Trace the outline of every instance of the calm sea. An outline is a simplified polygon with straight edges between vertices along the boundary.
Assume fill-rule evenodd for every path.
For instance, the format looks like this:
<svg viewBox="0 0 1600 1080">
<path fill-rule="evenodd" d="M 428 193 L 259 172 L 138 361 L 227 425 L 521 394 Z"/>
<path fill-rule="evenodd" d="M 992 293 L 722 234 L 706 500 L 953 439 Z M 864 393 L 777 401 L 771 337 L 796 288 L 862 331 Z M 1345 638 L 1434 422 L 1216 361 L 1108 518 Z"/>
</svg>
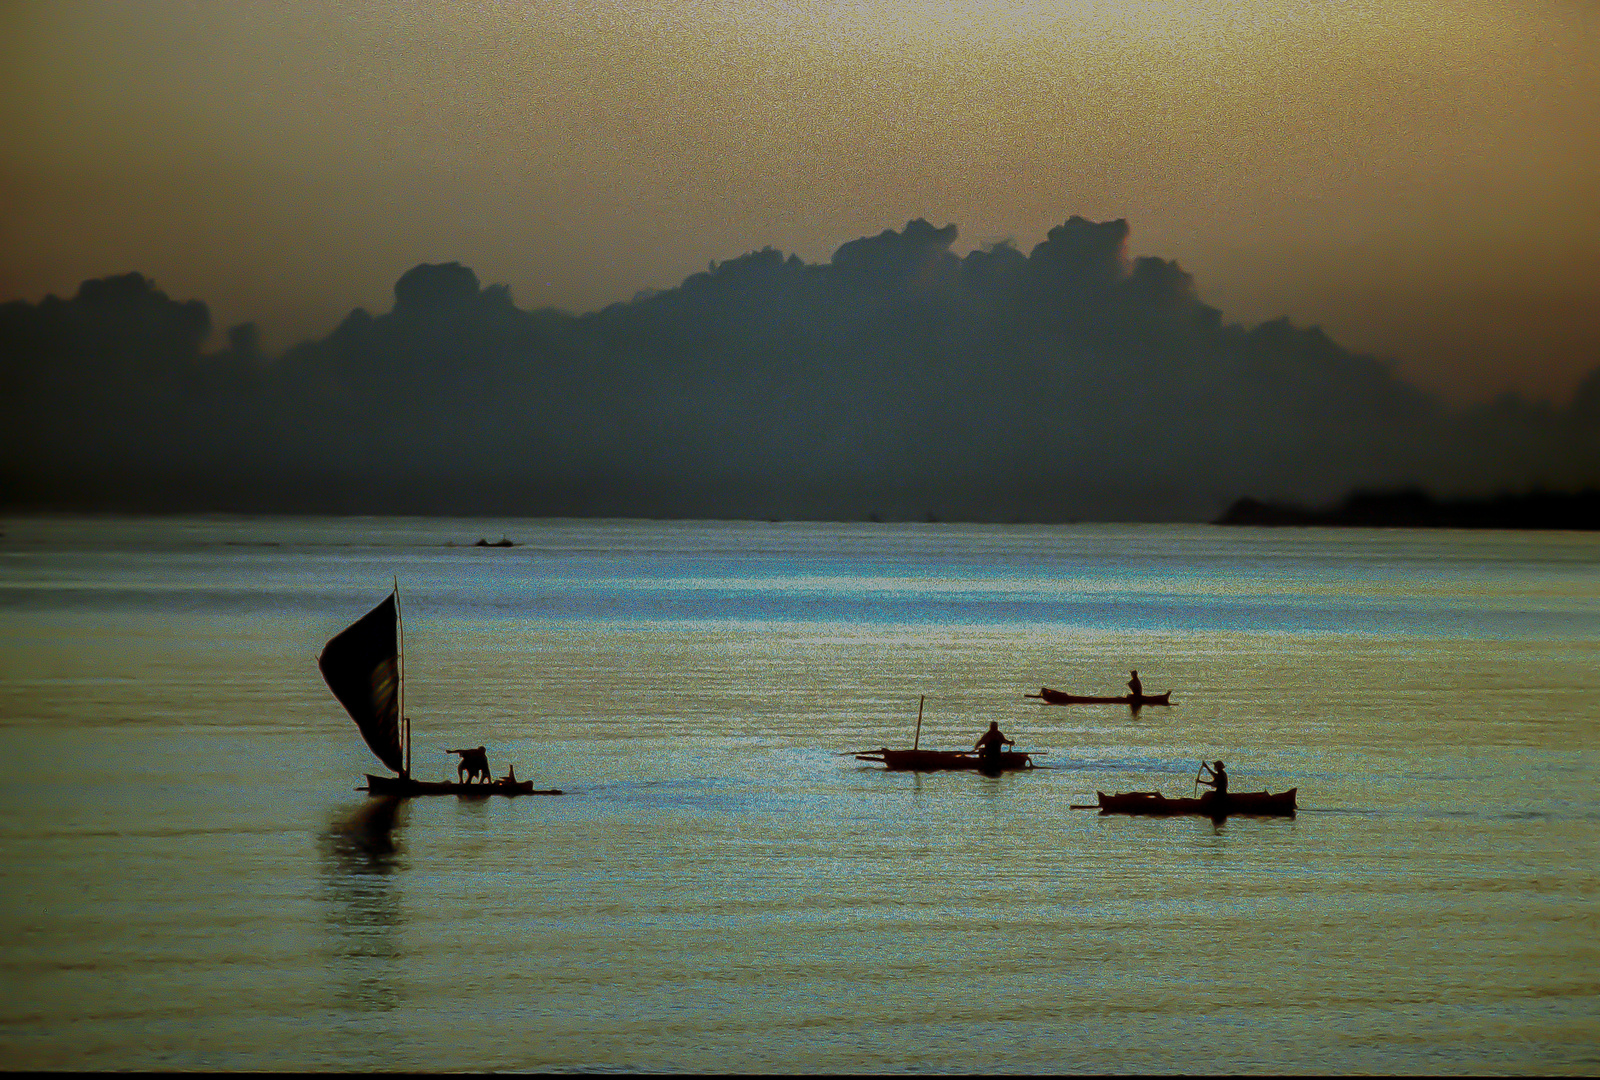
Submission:
<svg viewBox="0 0 1600 1080">
<path fill-rule="evenodd" d="M 0 522 L 0 1068 L 1591 1072 L 1600 1067 L 1600 541 L 1580 534 L 1230 529 L 1196 526 L 1010 526 L 327 519 L 49 519 Z M 493 768 L 566 789 L 559 798 L 374 800 L 353 789 L 377 764 L 321 682 L 313 660 L 323 641 L 380 601 L 399 578 L 417 773 L 443 778 L 453 747 L 487 744 Z M 1101 789 L 1190 794 L 1199 758 L 1226 758 L 1235 790 L 1300 788 L 1295 819 L 1133 819 L 1071 809 Z M 1050 768 L 1000 777 L 890 774 L 846 752 L 910 744 L 923 695 L 922 746 L 968 747 L 991 719 Z M 1043 686 L 1114 694 L 1133 667 L 1173 708 L 1045 707 L 1022 696 Z M 514 549 L 465 546 L 506 535 Z"/>
</svg>

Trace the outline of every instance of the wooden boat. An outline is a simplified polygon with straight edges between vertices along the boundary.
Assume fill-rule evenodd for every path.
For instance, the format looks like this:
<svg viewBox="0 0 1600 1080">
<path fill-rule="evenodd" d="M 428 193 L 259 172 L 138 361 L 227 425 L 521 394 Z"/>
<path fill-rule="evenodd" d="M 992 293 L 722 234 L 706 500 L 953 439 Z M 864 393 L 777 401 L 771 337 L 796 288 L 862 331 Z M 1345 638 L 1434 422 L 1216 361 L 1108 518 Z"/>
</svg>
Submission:
<svg viewBox="0 0 1600 1080">
<path fill-rule="evenodd" d="M 1222 817 L 1230 815 L 1294 816 L 1297 806 L 1297 787 L 1276 794 L 1265 791 L 1250 793 L 1230 793 L 1221 800 L 1208 793 L 1198 798 L 1182 798 L 1168 799 L 1158 792 L 1133 792 L 1110 795 L 1097 791 L 1100 814 L 1152 815 L 1156 816 L 1195 815 Z M 1094 809 L 1093 804 L 1082 808 Z"/>
<path fill-rule="evenodd" d="M 523 795 L 559 795 L 563 793 L 560 789 L 535 789 L 532 780 L 513 782 L 503 778 L 493 783 L 469 783 L 420 781 L 404 778 L 366 774 L 367 786 L 356 790 L 365 790 L 374 795 L 401 796 L 426 795 L 454 795 L 466 797 L 486 797 L 492 795 L 514 796 Z"/>
<path fill-rule="evenodd" d="M 1119 704 L 1137 707 L 1149 705 L 1158 706 L 1169 706 L 1171 690 L 1157 695 L 1089 696 L 1071 694 L 1041 686 L 1040 694 L 1025 694 L 1026 698 L 1042 700 L 1046 704 L 1058 705 L 1075 704 Z"/>
<path fill-rule="evenodd" d="M 319 670 L 334 696 L 346 710 L 376 757 L 397 774 L 393 777 L 366 774 L 366 790 L 373 795 L 404 796 L 441 795 L 471 796 L 543 794 L 560 795 L 560 789 L 535 791 L 532 782 L 510 779 L 472 784 L 415 780 L 411 775 L 411 728 L 403 707 L 404 687 L 403 627 L 397 581 L 393 593 L 369 613 L 329 640 L 317 659 Z"/>
<path fill-rule="evenodd" d="M 977 752 L 882 748 L 855 754 L 857 760 L 883 764 L 889 771 L 919 771 L 924 772 L 966 770 L 985 771 L 985 764 Z M 1037 768 L 1030 753 L 1005 751 L 998 755 L 989 771 L 998 772 Z"/>
<path fill-rule="evenodd" d="M 889 771 L 919 771 L 923 772 L 969 770 L 995 775 L 1005 771 L 1037 768 L 1029 752 L 1003 751 L 988 759 L 976 751 L 920 751 L 920 730 L 925 699 L 924 694 L 920 699 L 913 749 L 892 749 L 884 747 L 855 754 L 857 760 L 880 763 Z"/>
</svg>

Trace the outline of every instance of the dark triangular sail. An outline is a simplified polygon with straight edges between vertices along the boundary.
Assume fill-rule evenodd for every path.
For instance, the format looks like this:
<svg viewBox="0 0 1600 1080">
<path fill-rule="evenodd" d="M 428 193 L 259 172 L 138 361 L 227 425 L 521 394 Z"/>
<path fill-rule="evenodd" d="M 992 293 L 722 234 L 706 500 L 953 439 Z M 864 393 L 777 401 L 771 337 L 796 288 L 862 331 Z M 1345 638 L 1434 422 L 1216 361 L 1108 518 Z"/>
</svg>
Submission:
<svg viewBox="0 0 1600 1080">
<path fill-rule="evenodd" d="M 385 765 L 399 774 L 405 772 L 399 719 L 399 653 L 397 634 L 398 611 L 396 597 L 391 594 L 385 601 L 329 641 L 318 658 L 318 666 L 332 692 L 353 719 L 372 751 Z"/>
</svg>

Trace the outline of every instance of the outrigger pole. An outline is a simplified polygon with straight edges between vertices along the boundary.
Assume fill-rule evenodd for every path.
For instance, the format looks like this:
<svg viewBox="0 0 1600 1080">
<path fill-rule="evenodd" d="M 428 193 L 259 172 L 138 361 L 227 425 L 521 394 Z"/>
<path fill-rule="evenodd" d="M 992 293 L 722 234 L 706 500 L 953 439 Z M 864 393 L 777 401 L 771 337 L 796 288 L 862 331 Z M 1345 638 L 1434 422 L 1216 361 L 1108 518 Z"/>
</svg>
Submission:
<svg viewBox="0 0 1600 1080">
<path fill-rule="evenodd" d="M 394 594 L 395 598 L 398 642 L 398 689 L 399 719 L 404 731 L 403 776 L 409 779 L 411 762 L 411 734 L 409 718 L 406 713 L 404 701 L 405 674 L 404 665 L 403 622 L 397 575 L 394 578 Z"/>
</svg>

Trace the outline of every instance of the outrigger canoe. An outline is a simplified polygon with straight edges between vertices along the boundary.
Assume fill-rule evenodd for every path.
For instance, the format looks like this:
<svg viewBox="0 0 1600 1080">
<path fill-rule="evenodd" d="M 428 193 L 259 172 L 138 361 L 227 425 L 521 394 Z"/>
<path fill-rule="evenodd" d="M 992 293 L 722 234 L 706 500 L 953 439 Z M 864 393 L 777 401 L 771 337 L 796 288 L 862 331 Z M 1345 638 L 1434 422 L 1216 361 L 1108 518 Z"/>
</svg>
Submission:
<svg viewBox="0 0 1600 1080">
<path fill-rule="evenodd" d="M 857 760 L 883 764 L 886 770 L 927 772 L 968 770 L 981 772 L 993 776 L 1005 771 L 1038 768 L 1033 762 L 1031 752 L 1001 751 L 991 757 L 972 751 L 956 751 L 920 750 L 919 745 L 925 694 L 919 698 L 916 726 L 912 749 L 892 749 L 883 747 L 854 754 Z"/>
<path fill-rule="evenodd" d="M 1170 690 L 1158 695 L 1093 696 L 1074 695 L 1042 686 L 1039 694 L 1025 694 L 1026 698 L 1042 700 L 1046 704 L 1058 705 L 1075 704 L 1120 704 L 1132 706 L 1170 706 Z"/>
<path fill-rule="evenodd" d="M 1231 793 L 1219 800 L 1209 793 L 1199 798 L 1167 798 L 1158 792 L 1133 792 L 1110 795 L 1097 791 L 1100 814 L 1151 815 L 1155 816 L 1196 815 L 1220 817 L 1236 814 L 1266 816 L 1294 816 L 1296 809 L 1297 787 L 1276 794 L 1265 791 L 1250 793 Z M 1082 808 L 1094 809 L 1093 804 Z"/>
<path fill-rule="evenodd" d="M 412 796 L 425 795 L 455 795 L 469 797 L 497 795 L 511 797 L 522 795 L 559 795 L 564 793 L 559 789 L 535 789 L 532 780 L 513 782 L 503 779 L 490 783 L 472 783 L 419 781 L 406 778 L 366 774 L 367 786 L 356 790 L 365 790 L 374 795 Z"/>
<path fill-rule="evenodd" d="M 948 751 L 882 748 L 855 754 L 856 759 L 883 764 L 889 771 L 920 771 L 924 772 L 961 770 L 984 771 L 985 765 L 978 753 L 969 751 Z M 1038 768 L 1031 760 L 1032 754 L 1025 752 L 1005 751 L 1000 753 L 992 768 L 994 772 Z"/>
</svg>

